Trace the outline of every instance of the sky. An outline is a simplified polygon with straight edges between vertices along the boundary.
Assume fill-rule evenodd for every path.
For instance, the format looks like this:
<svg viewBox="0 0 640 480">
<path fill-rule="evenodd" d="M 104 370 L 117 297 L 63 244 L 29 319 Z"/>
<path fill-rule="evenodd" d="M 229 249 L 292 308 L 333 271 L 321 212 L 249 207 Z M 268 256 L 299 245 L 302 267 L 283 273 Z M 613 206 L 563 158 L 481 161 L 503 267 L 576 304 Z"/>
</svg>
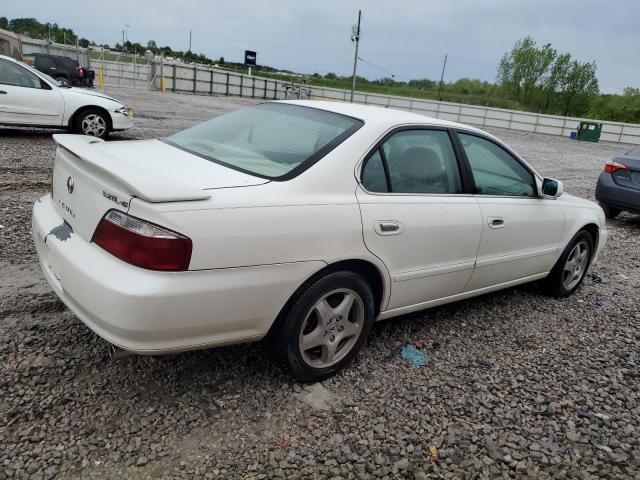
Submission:
<svg viewBox="0 0 640 480">
<path fill-rule="evenodd" d="M 190 29 L 192 33 L 192 51 L 216 58 L 223 56 L 226 60 L 242 62 L 245 49 L 258 51 L 258 64 L 307 73 L 350 75 L 353 67 L 353 45 L 350 39 L 352 25 L 356 23 L 358 10 L 362 10 L 362 27 L 358 74 L 371 79 L 394 76 L 401 81 L 417 78 L 439 79 L 445 53 L 448 57 L 445 74 L 445 82 L 464 77 L 495 81 L 498 61 L 518 39 L 530 34 L 540 45 L 549 43 L 560 53 L 568 52 L 581 61 L 596 61 L 601 92 L 620 93 L 625 86 L 640 87 L 640 1 L 636 0 L 352 0 L 236 0 L 228 1 L 186 0 L 109 0 L 105 2 L 69 0 L 0 0 L 0 15 L 10 18 L 31 17 L 69 27 L 86 39 L 112 44 L 121 41 L 124 25 L 128 25 L 127 39 L 145 44 L 150 39 L 178 50 L 187 50 Z"/>
</svg>

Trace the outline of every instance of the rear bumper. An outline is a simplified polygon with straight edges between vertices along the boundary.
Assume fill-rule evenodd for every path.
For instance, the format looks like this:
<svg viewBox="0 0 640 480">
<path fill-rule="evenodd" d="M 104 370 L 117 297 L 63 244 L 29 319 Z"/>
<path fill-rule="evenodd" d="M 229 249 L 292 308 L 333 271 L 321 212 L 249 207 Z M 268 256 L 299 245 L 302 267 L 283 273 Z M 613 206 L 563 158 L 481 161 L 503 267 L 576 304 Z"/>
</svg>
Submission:
<svg viewBox="0 0 640 480">
<path fill-rule="evenodd" d="M 596 199 L 601 203 L 626 211 L 640 213 L 640 190 L 630 188 L 619 185 L 615 182 L 610 174 L 602 172 L 598 179 L 595 194 Z"/>
<path fill-rule="evenodd" d="M 123 349 L 141 354 L 167 353 L 227 344 L 258 340 L 265 335 L 286 301 L 301 284 L 325 263 L 318 261 L 248 267 L 180 272 L 159 272 L 141 269 L 122 262 L 69 229 L 53 235 L 52 230 L 62 225 L 63 220 L 54 208 L 51 198 L 48 194 L 36 202 L 33 209 L 32 234 L 44 275 L 52 289 L 74 314 L 103 339 Z"/>
</svg>

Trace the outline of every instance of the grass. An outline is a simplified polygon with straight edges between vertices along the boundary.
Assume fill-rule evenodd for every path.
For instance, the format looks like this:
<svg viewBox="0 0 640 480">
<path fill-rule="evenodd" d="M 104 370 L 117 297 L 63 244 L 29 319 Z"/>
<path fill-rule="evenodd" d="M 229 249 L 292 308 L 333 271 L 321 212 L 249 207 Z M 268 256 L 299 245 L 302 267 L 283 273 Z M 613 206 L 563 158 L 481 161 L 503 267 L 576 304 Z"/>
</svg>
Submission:
<svg viewBox="0 0 640 480">
<path fill-rule="evenodd" d="M 130 57 L 112 53 L 106 52 L 102 53 L 97 51 L 88 52 L 89 58 L 93 61 L 95 61 L 95 66 L 99 67 L 99 63 L 103 58 L 105 61 L 125 63 L 131 64 L 134 59 Z M 145 59 L 135 57 L 135 64 L 146 64 L 149 62 Z"/>
</svg>

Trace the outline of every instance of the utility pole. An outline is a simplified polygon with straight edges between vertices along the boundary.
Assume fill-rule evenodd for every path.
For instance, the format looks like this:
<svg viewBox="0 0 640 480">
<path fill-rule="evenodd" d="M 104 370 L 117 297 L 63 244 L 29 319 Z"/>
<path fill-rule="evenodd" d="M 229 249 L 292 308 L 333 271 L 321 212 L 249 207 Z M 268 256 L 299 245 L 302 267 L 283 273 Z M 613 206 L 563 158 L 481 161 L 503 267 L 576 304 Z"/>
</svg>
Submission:
<svg viewBox="0 0 640 480">
<path fill-rule="evenodd" d="M 192 42 L 192 32 L 190 29 L 189 34 L 189 46 L 188 51 L 191 52 Z"/>
<path fill-rule="evenodd" d="M 124 55 L 126 51 L 125 47 L 126 39 L 126 30 L 131 26 L 127 24 L 125 24 L 123 29 L 122 32 L 122 49 L 123 55 Z"/>
<path fill-rule="evenodd" d="M 353 68 L 352 85 L 350 95 L 350 102 L 353 102 L 354 93 L 356 81 L 356 74 L 358 55 L 359 42 L 360 38 L 361 14 L 361 10 L 359 10 L 358 15 L 358 22 L 356 27 L 354 25 L 351 39 L 355 44 L 354 66 Z"/>
<path fill-rule="evenodd" d="M 447 61 L 447 54 L 445 53 L 444 61 L 441 76 L 439 87 L 439 93 L 438 98 L 440 102 L 442 99 L 443 80 Z"/>
</svg>

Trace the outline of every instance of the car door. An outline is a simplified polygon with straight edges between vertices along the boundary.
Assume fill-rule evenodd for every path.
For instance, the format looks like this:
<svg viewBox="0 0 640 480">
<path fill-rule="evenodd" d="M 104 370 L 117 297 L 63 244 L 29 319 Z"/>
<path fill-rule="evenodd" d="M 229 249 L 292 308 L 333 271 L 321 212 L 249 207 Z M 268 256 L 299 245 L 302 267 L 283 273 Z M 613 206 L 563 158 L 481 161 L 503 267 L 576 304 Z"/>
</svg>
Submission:
<svg viewBox="0 0 640 480">
<path fill-rule="evenodd" d="M 465 291 L 471 291 L 541 274 L 550 271 L 558 255 L 564 222 L 564 211 L 555 199 L 539 197 L 535 174 L 525 164 L 503 146 L 491 139 L 475 133 L 457 131 L 457 137 L 474 182 L 474 195 L 478 202 L 482 213 L 482 238 L 478 251 L 475 270 Z"/>
<path fill-rule="evenodd" d="M 356 193 L 361 211 L 364 241 L 367 248 L 386 264 L 392 280 L 390 299 L 386 311 L 419 304 L 461 293 L 471 276 L 482 231 L 482 218 L 477 202 L 472 195 L 465 193 L 466 179 L 461 173 L 449 131 L 445 129 L 410 127 L 391 132 L 367 157 L 360 172 L 360 183 Z"/>
<path fill-rule="evenodd" d="M 12 124 L 61 126 L 64 110 L 64 101 L 58 89 L 50 86 L 34 73 L 19 63 L 4 59 L 0 59 L 0 123 Z"/>
</svg>

